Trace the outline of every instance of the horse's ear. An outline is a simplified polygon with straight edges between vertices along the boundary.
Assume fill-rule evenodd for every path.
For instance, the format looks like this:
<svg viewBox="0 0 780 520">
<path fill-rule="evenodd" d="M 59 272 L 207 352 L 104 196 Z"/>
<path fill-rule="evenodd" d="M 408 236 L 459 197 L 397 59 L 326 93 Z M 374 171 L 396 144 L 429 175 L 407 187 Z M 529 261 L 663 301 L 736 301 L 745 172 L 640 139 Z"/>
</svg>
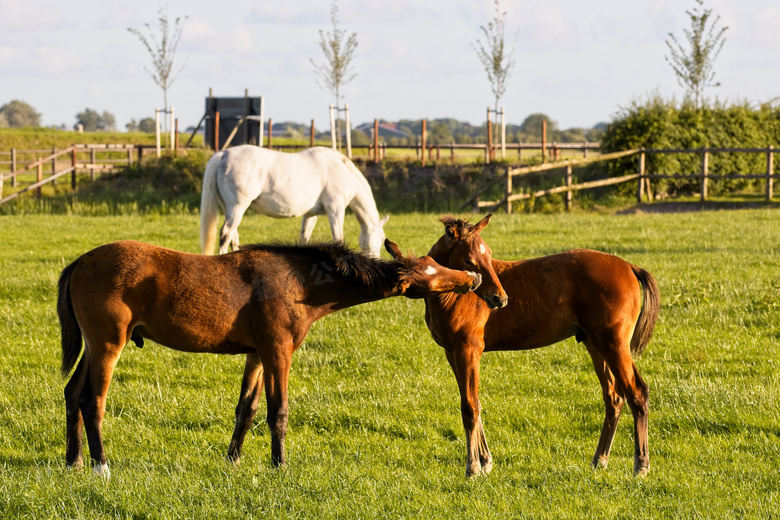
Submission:
<svg viewBox="0 0 780 520">
<path fill-rule="evenodd" d="M 380 227 L 384 227 L 389 220 L 390 216 L 391 215 L 387 214 L 386 217 L 380 220 L 379 225 Z"/>
<path fill-rule="evenodd" d="M 489 222 L 491 217 L 492 217 L 492 213 L 491 213 L 487 215 L 476 224 L 474 225 L 474 229 L 477 234 L 478 234 L 486 227 Z"/>
<path fill-rule="evenodd" d="M 405 259 L 398 245 L 390 240 L 386 238 L 384 244 L 388 253 L 396 260 L 400 260 Z"/>
</svg>

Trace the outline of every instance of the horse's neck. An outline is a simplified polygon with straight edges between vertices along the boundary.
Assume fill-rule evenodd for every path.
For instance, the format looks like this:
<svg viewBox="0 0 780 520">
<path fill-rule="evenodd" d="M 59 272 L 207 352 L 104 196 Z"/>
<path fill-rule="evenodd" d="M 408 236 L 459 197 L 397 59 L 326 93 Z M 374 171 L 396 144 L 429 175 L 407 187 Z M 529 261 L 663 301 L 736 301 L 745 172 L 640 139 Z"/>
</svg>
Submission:
<svg viewBox="0 0 780 520">
<path fill-rule="evenodd" d="M 318 315 L 316 319 L 342 309 L 395 296 L 401 293 L 396 285 L 387 285 L 383 287 L 379 285 L 361 286 L 352 281 L 333 275 L 332 283 L 322 284 L 316 288 L 312 298 Z"/>
<path fill-rule="evenodd" d="M 370 225 L 374 226 L 378 224 L 379 220 L 379 214 L 369 186 L 360 181 L 355 195 L 349 205 L 355 214 L 361 226 L 365 228 Z"/>
</svg>

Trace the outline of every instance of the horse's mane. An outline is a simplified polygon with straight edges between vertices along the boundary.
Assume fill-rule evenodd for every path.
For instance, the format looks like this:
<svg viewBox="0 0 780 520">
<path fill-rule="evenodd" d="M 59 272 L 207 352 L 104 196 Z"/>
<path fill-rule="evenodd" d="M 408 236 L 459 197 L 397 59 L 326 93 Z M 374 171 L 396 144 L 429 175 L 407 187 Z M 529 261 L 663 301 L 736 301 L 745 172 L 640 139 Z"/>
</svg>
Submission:
<svg viewBox="0 0 780 520">
<path fill-rule="evenodd" d="M 387 285 L 393 285 L 397 282 L 399 277 L 409 272 L 416 262 L 416 258 L 413 254 L 402 260 L 385 260 L 372 258 L 361 252 L 350 248 L 344 241 L 322 241 L 302 245 L 283 242 L 260 243 L 239 246 L 241 251 L 262 251 L 282 255 L 297 255 L 311 258 L 313 265 L 322 262 L 335 268 L 335 272 L 345 278 L 353 280 L 364 286 Z"/>
<path fill-rule="evenodd" d="M 454 235 L 462 239 L 468 239 L 476 230 L 475 226 L 468 223 L 468 221 L 464 219 L 458 219 L 451 215 L 445 215 L 440 218 L 440 222 L 444 224 L 446 228 L 453 229 Z"/>
</svg>

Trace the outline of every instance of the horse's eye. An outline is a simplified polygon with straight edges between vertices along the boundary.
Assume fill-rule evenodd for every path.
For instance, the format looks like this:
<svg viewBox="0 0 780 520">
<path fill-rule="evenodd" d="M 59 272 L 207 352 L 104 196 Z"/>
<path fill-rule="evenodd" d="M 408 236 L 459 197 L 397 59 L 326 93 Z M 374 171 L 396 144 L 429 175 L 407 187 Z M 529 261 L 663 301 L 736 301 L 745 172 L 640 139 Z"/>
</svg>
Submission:
<svg viewBox="0 0 780 520">
<path fill-rule="evenodd" d="M 478 267 L 476 263 L 473 261 L 469 259 L 470 260 L 466 260 L 465 263 L 467 267 L 474 267 L 474 268 Z"/>
</svg>

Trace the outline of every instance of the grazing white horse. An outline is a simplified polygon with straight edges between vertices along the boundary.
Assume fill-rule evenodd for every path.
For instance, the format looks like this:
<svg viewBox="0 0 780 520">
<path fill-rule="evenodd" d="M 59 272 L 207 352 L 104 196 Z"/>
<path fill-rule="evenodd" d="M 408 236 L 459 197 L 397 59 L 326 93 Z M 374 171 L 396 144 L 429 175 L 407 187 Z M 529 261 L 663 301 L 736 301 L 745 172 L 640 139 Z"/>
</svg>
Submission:
<svg viewBox="0 0 780 520">
<path fill-rule="evenodd" d="M 390 216 L 380 219 L 370 186 L 364 176 L 351 161 L 339 152 L 323 147 L 310 148 L 297 153 L 285 153 L 251 145 L 240 145 L 217 153 L 209 160 L 204 175 L 201 205 L 201 245 L 203 254 L 213 254 L 219 205 L 225 213 L 225 221 L 220 234 L 219 253 L 227 253 L 229 245 L 235 251 L 239 244 L 238 227 L 245 212 L 250 206 L 262 214 L 278 218 L 303 216 L 300 234 L 301 243 L 309 242 L 319 214 L 327 214 L 334 240 L 344 240 L 343 227 L 346 206 L 350 206 L 361 226 L 359 245 L 369 255 L 378 258 L 385 238 L 383 228 Z"/>
</svg>

